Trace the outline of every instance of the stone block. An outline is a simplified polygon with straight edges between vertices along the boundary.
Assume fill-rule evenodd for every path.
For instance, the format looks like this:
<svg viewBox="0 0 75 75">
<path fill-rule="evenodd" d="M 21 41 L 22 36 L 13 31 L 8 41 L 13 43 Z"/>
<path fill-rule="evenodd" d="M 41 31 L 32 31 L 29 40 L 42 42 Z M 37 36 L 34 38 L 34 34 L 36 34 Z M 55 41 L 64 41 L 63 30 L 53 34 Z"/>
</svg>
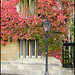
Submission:
<svg viewBox="0 0 75 75">
<path fill-rule="evenodd" d="M 12 60 L 13 60 L 17 59 L 17 55 L 19 55 L 19 45 L 18 41 L 13 42 L 15 41 L 11 42 L 8 41 L 6 45 L 2 46 L 4 45 L 1 45 L 1 61 Z"/>
<path fill-rule="evenodd" d="M 24 68 L 24 66 L 23 65 L 19 65 L 18 68 L 18 70 L 23 70 Z"/>
<path fill-rule="evenodd" d="M 61 72 L 59 71 L 52 70 L 48 72 L 50 73 L 48 74 L 53 75 L 61 75 Z"/>
</svg>

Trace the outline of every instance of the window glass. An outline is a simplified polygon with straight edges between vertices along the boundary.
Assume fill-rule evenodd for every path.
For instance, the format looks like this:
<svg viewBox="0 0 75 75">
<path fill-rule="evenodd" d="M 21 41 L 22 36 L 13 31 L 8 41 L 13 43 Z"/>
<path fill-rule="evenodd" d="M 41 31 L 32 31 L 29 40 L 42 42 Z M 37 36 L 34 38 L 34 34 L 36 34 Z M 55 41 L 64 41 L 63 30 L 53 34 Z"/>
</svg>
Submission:
<svg viewBox="0 0 75 75">
<path fill-rule="evenodd" d="M 23 56 L 23 40 L 20 40 L 20 58 L 24 57 Z"/>
<path fill-rule="evenodd" d="M 37 38 L 37 52 L 38 58 L 41 58 L 41 53 L 39 49 L 39 40 Z"/>
<path fill-rule="evenodd" d="M 32 0 L 31 3 L 31 13 L 34 14 L 34 0 Z"/>
<path fill-rule="evenodd" d="M 26 40 L 26 58 L 30 57 L 29 56 L 29 40 Z"/>
<path fill-rule="evenodd" d="M 32 58 L 36 57 L 35 56 L 35 40 L 31 40 L 31 45 L 32 51 L 31 49 L 32 53 Z"/>
</svg>

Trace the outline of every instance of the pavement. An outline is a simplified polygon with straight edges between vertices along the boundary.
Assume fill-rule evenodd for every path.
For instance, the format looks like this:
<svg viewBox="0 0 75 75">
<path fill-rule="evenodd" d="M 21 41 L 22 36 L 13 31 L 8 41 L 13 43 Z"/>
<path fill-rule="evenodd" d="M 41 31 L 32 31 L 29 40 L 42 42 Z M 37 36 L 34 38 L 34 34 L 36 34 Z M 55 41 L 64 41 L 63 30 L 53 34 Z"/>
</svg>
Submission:
<svg viewBox="0 0 75 75">
<path fill-rule="evenodd" d="M 19 75 L 17 74 L 7 74 L 3 73 L 0 75 Z"/>
</svg>

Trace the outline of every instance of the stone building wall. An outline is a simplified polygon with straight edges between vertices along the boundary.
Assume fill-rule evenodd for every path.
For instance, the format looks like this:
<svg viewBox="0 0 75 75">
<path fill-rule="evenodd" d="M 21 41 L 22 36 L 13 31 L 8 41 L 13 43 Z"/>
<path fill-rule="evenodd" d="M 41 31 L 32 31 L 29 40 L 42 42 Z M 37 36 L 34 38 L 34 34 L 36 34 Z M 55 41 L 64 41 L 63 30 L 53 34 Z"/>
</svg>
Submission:
<svg viewBox="0 0 75 75">
<path fill-rule="evenodd" d="M 1 45 L 1 61 L 4 61 L 9 60 L 7 61 L 11 60 L 15 60 L 19 58 L 19 41 L 14 42 L 16 41 L 9 42 L 11 41 L 8 41 L 6 45 L 2 46 L 4 45 Z"/>
<path fill-rule="evenodd" d="M 27 43 L 26 43 L 26 39 L 23 39 L 21 42 L 20 40 L 10 42 L 9 40 L 6 45 L 1 45 L 1 61 L 12 61 L 13 60 L 14 61 L 14 60 L 18 60 L 19 58 L 22 58 L 23 59 L 23 58 L 26 58 L 26 56 L 27 55 L 26 52 L 30 53 L 28 54 L 29 57 L 28 58 L 32 58 L 33 55 L 32 55 L 33 50 L 32 49 L 34 49 L 34 58 L 36 58 L 36 59 L 40 57 L 40 59 L 42 54 L 40 53 L 40 56 L 38 55 L 40 51 L 39 51 L 39 49 L 38 49 L 38 42 L 37 39 L 34 40 L 35 48 L 33 48 L 32 44 L 33 45 L 32 40 L 28 39 L 29 41 L 28 41 L 28 45 L 26 45 Z M 22 54 L 22 57 L 21 57 L 21 54 Z M 28 47 L 26 48 L 26 47 Z M 28 49 L 27 48 L 28 48 Z M 27 49 L 27 50 L 26 49 Z"/>
<path fill-rule="evenodd" d="M 40 58 L 20 58 L 19 55 L 20 54 L 19 51 L 20 53 L 19 49 L 20 51 L 19 46 L 19 41 L 13 42 L 15 41 L 10 42 L 8 41 L 7 45 L 3 46 L 1 44 L 1 73 L 13 74 L 24 75 L 44 75 L 45 71 L 45 61 L 46 61 L 44 56 L 42 56 L 42 58 L 38 59 Z M 61 63 L 60 60 L 57 59 L 53 57 L 48 57 L 48 67 L 49 75 L 74 75 L 74 69 L 71 69 L 63 68 Z"/>
</svg>

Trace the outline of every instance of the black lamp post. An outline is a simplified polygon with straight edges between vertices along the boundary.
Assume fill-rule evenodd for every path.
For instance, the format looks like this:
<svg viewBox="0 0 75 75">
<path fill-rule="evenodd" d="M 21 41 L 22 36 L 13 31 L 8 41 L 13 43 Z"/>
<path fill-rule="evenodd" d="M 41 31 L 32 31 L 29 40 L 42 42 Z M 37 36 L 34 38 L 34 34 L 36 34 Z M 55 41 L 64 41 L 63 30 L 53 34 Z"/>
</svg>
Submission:
<svg viewBox="0 0 75 75">
<path fill-rule="evenodd" d="M 43 75 L 49 75 L 48 70 L 48 31 L 50 30 L 51 24 L 48 20 L 48 17 L 47 20 L 45 23 L 43 23 L 44 30 L 46 31 L 46 65 L 45 74 Z"/>
</svg>

